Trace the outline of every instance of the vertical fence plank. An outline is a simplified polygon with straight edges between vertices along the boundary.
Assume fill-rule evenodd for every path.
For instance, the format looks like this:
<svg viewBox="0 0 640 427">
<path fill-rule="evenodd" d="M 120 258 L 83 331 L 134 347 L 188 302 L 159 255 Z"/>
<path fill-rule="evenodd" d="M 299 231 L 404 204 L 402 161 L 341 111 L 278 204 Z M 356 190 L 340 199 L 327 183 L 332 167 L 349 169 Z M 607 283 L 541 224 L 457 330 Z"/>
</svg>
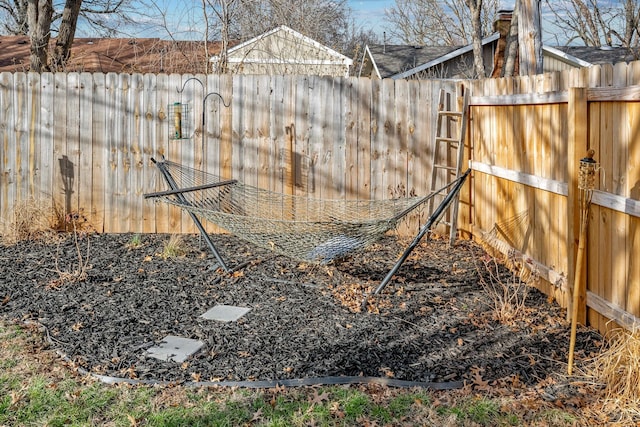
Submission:
<svg viewBox="0 0 640 427">
<path fill-rule="evenodd" d="M 175 129 L 175 112 L 173 107 L 176 102 L 181 104 L 182 100 L 181 94 L 177 91 L 181 90 L 183 83 L 181 75 L 175 74 L 169 74 L 165 90 L 166 94 L 164 99 L 166 103 L 162 107 L 166 112 L 166 120 L 164 124 L 166 128 L 167 144 L 167 158 L 171 161 L 182 164 L 183 160 L 183 149 L 185 141 L 181 139 L 176 138 Z M 168 233 L 182 233 L 189 226 L 188 222 L 188 215 L 180 209 L 172 207 L 169 211 Z M 190 166 L 186 163 L 185 166 Z"/>
<path fill-rule="evenodd" d="M 15 152 L 15 163 L 14 167 L 15 187 L 15 197 L 16 201 L 26 201 L 29 194 L 29 157 L 30 153 L 29 146 L 29 123 L 30 109 L 28 103 L 28 85 L 26 73 L 21 72 L 14 75 L 14 87 L 12 104 L 14 109 L 14 125 L 12 129 L 14 134 Z"/>
<path fill-rule="evenodd" d="M 156 100 L 157 87 L 155 74 L 144 74 L 142 77 L 142 103 L 141 118 L 142 134 L 141 147 L 142 153 L 140 161 L 143 172 L 142 192 L 145 193 L 155 191 L 155 182 L 154 178 L 157 173 L 150 159 L 155 156 L 157 135 L 156 118 L 157 105 Z M 152 233 L 157 230 L 156 221 L 154 221 L 154 206 L 156 203 L 152 200 L 142 200 L 142 224 L 141 228 L 143 233 Z"/>
<path fill-rule="evenodd" d="M 399 198 L 407 197 L 410 185 L 408 176 L 409 170 L 408 158 L 409 156 L 409 141 L 411 137 L 411 131 L 409 128 L 411 122 L 410 115 L 410 106 L 409 102 L 411 101 L 410 86 L 406 80 L 397 80 L 395 86 L 395 108 L 396 112 L 393 124 L 397 140 L 397 147 L 393 171 L 394 181 L 390 197 Z M 407 234 L 408 226 L 405 218 L 398 224 L 397 231 L 402 235 Z"/>
<path fill-rule="evenodd" d="M 356 115 L 357 151 L 356 167 L 355 172 L 357 175 L 357 199 L 370 199 L 372 196 L 371 170 L 372 116 L 372 83 L 366 79 L 358 79 L 356 86 L 355 100 L 357 111 Z"/>
<path fill-rule="evenodd" d="M 234 116 L 233 112 L 236 111 L 236 114 L 240 114 L 239 105 L 234 102 L 231 108 L 224 108 L 221 117 L 220 157 L 221 176 L 227 178 L 232 177 L 233 151 L 233 129 Z M 223 99 L 227 99 L 227 105 L 231 99 L 235 99 L 236 97 L 234 80 L 231 75 L 225 75 L 220 77 L 221 81 L 220 88 Z"/>
<path fill-rule="evenodd" d="M 66 73 L 54 73 L 55 88 L 54 90 L 53 131 L 53 157 L 54 161 L 53 166 L 53 188 L 52 186 L 54 204 L 57 206 L 64 218 L 72 210 L 71 201 L 72 194 L 71 181 L 71 167 L 67 152 L 67 95 L 68 91 L 67 86 L 67 78 Z"/>
<path fill-rule="evenodd" d="M 345 183 L 346 197 L 350 199 L 358 199 L 358 110 L 358 101 L 357 94 L 358 88 L 357 83 L 358 79 L 354 77 L 347 79 L 345 83 L 346 108 L 345 115 L 345 170 L 346 178 Z"/>
<path fill-rule="evenodd" d="M 400 148 L 397 140 L 396 129 L 396 114 L 395 95 L 396 81 L 385 78 L 382 85 L 381 112 L 381 132 L 379 132 L 377 142 L 382 162 L 381 167 L 380 198 L 390 198 L 395 185 L 395 178 L 394 173 L 396 169 L 397 156 Z"/>
<path fill-rule="evenodd" d="M 295 144 L 296 162 L 297 166 L 296 171 L 296 195 L 309 195 L 311 182 L 310 179 L 311 175 L 310 148 L 309 144 L 310 132 L 309 96 L 310 82 L 308 76 L 301 76 L 293 83 L 295 96 L 294 105 Z"/>
<path fill-rule="evenodd" d="M 107 153 L 107 159 L 108 169 L 106 170 L 105 185 L 106 190 L 105 199 L 105 232 L 113 233 L 117 231 L 117 193 L 118 189 L 117 176 L 118 161 L 117 134 L 119 121 L 123 120 L 117 112 L 119 107 L 117 100 L 119 92 L 118 81 L 118 74 L 114 73 L 108 73 L 106 77 L 106 101 L 105 99 L 107 113 L 106 122 L 106 142 L 105 146 Z"/>
<path fill-rule="evenodd" d="M 40 193 L 38 196 L 48 199 L 48 201 L 53 202 L 53 174 L 55 160 L 53 155 L 54 151 L 54 111 L 55 107 L 54 96 L 55 87 L 54 76 L 52 73 L 40 73 L 40 120 L 39 124 L 40 174 Z"/>
<path fill-rule="evenodd" d="M 132 181 L 131 142 L 130 137 L 133 133 L 133 117 L 131 104 L 133 91 L 131 87 L 132 81 L 131 75 L 127 74 L 119 74 L 118 108 L 123 113 L 116 123 L 117 167 L 117 173 L 116 190 L 118 195 L 117 202 L 117 211 L 118 215 L 117 232 L 124 232 L 128 231 L 132 220 L 133 212 L 133 208 L 131 204 L 132 192 Z"/>
<path fill-rule="evenodd" d="M 155 138 L 153 142 L 154 151 L 152 156 L 156 161 L 161 161 L 163 157 L 169 158 L 169 145 L 170 147 L 168 123 L 170 119 L 168 110 L 169 96 L 169 76 L 165 74 L 159 74 L 156 79 L 154 106 L 152 112 L 154 120 Z M 154 207 L 156 219 L 156 231 L 163 233 L 170 233 L 172 225 L 170 221 L 176 215 L 171 212 L 177 209 L 164 203 L 154 203 Z M 167 188 L 164 179 L 155 165 L 148 164 L 153 168 L 153 179 L 155 186 L 153 190 L 158 191 Z"/>
<path fill-rule="evenodd" d="M 204 170 L 212 174 L 220 175 L 220 159 L 219 161 L 221 130 L 220 126 L 222 110 L 226 108 L 225 105 L 230 103 L 232 99 L 221 99 L 220 79 L 218 75 L 208 75 L 205 81 L 206 93 L 215 93 L 220 94 L 220 96 L 212 95 L 209 97 L 204 105 L 204 115 L 199 120 L 205 122 L 198 125 L 203 127 L 204 137 L 199 143 L 203 145 L 204 157 Z"/>
<path fill-rule="evenodd" d="M 221 157 L 222 177 L 243 180 L 242 175 L 243 171 L 241 167 L 243 161 L 241 147 L 243 143 L 245 125 L 244 121 L 246 117 L 242 107 L 244 103 L 246 80 L 246 76 L 237 76 L 233 81 L 233 105 L 232 109 L 233 113 L 231 127 L 233 135 L 232 144 L 223 144 L 221 147 Z M 222 153 L 226 150 L 226 156 Z M 228 174 L 223 173 L 228 170 Z"/>
<path fill-rule="evenodd" d="M 130 122 L 130 133 L 127 138 L 130 142 L 130 160 L 131 192 L 130 196 L 131 214 L 129 232 L 139 233 L 143 231 L 143 221 L 144 215 L 143 196 L 145 184 L 144 179 L 144 171 L 145 163 L 143 157 L 143 145 L 145 137 L 144 116 L 144 98 L 143 75 L 134 72 L 131 76 L 130 100 L 129 104 L 131 109 L 130 113 L 131 117 Z"/>
<path fill-rule="evenodd" d="M 12 106 L 13 80 L 13 74 L 9 73 L 0 73 L 0 111 L 3 111 L 2 118 L 5 125 L 0 127 L 0 139 L 2 146 L 2 157 L 0 157 L 0 170 L 1 174 L 0 179 L 0 206 L 2 209 L 2 214 L 7 218 L 11 217 L 13 207 L 16 199 L 15 178 L 16 147 L 13 129 L 13 110 Z"/>
<path fill-rule="evenodd" d="M 288 145 L 286 143 L 287 139 L 285 127 L 290 125 L 285 110 L 290 99 L 285 94 L 291 95 L 287 90 L 290 86 L 290 76 L 283 76 L 279 78 L 272 77 L 271 82 L 271 86 L 272 94 L 268 111 L 268 133 L 265 138 L 269 149 L 269 154 L 267 158 L 268 164 L 268 170 L 271 171 L 268 189 L 284 194 L 292 192 L 291 169 L 291 159 L 293 147 L 293 142 L 290 150 L 287 150 Z"/>
<path fill-rule="evenodd" d="M 322 125 L 323 109 L 322 98 L 324 93 L 320 79 L 316 76 L 308 76 L 308 97 L 309 101 L 308 106 L 308 149 L 307 154 L 309 159 L 308 178 L 308 192 L 316 198 L 321 198 L 321 194 L 319 191 L 324 183 L 320 174 L 322 166 L 323 147 L 322 146 Z"/>
<path fill-rule="evenodd" d="M 286 164 L 282 166 L 284 176 L 282 180 L 282 192 L 291 195 L 296 195 L 296 186 L 299 185 L 297 178 L 297 172 L 301 166 L 299 153 L 296 147 L 297 129 L 295 128 L 296 114 L 296 78 L 293 76 L 287 76 L 283 83 L 283 98 L 282 125 L 283 129 L 275 131 L 276 135 L 281 131 L 283 140 L 282 147 L 289 147 L 288 153 L 284 148 L 285 153 L 282 160 Z M 277 119 L 274 126 L 277 129 Z"/>
<path fill-rule="evenodd" d="M 69 187 L 71 203 L 71 212 L 80 216 L 84 216 L 84 207 L 80 205 L 80 181 L 84 178 L 81 174 L 80 165 L 80 86 L 78 73 L 67 73 L 67 121 L 66 126 L 67 130 L 66 139 L 66 155 L 69 162 L 68 164 L 69 170 L 68 170 L 70 185 Z"/>
<path fill-rule="evenodd" d="M 385 150 L 384 137 L 384 116 L 383 95 L 384 89 L 382 80 L 372 80 L 372 92 L 371 141 L 371 198 L 376 199 L 380 199 L 384 197 L 384 183 L 382 178 L 384 173 L 384 154 Z"/>
<path fill-rule="evenodd" d="M 198 158 L 202 156 L 202 148 L 200 139 L 196 138 L 195 130 L 198 126 L 198 115 L 201 111 L 201 100 L 203 96 L 203 87 L 194 78 L 201 80 L 194 76 L 189 74 L 175 76 L 175 83 L 168 88 L 170 104 L 178 103 L 182 104 L 181 137 L 172 141 L 179 150 L 179 154 L 176 161 L 182 165 L 190 168 L 197 169 L 199 165 Z M 181 219 L 179 232 L 192 234 L 198 232 L 187 211 L 181 209 Z M 174 127 L 175 129 L 175 118 L 171 118 Z"/>
<path fill-rule="evenodd" d="M 107 128 L 106 82 L 105 75 L 101 73 L 96 73 L 92 75 L 92 87 L 84 89 L 91 91 L 92 109 L 91 135 L 92 143 L 92 166 L 91 170 L 92 176 L 91 216 L 93 225 L 98 232 L 105 232 L 105 200 L 106 188 L 105 184 L 109 170 L 108 161 Z"/>
<path fill-rule="evenodd" d="M 78 115 L 79 119 L 78 126 L 78 183 L 77 187 L 78 191 L 78 210 L 82 212 L 92 228 L 96 230 L 94 206 L 92 201 L 94 184 L 93 181 L 93 149 L 99 145 L 94 143 L 93 138 L 93 125 L 94 121 L 93 112 L 93 106 L 95 102 L 93 98 L 93 77 L 91 73 L 78 73 L 76 83 L 78 87 Z"/>
<path fill-rule="evenodd" d="M 28 173 L 29 185 L 28 192 L 29 196 L 39 199 L 41 192 L 41 182 L 40 171 L 41 155 L 38 143 L 40 136 L 40 73 L 30 73 L 27 75 L 28 89 L 28 103 L 29 115 L 28 119 L 29 151 Z"/>
<path fill-rule="evenodd" d="M 316 119 L 316 134 L 318 138 L 317 149 L 315 155 L 318 160 L 316 164 L 316 196 L 321 199 L 331 199 L 335 198 L 336 190 L 333 184 L 333 168 L 335 152 L 334 137 L 329 125 L 333 118 L 335 113 L 333 99 L 334 84 L 333 80 L 325 77 L 321 77 L 317 79 L 316 83 L 319 88 L 319 102 L 317 106 L 318 109 L 314 112 Z"/>
<path fill-rule="evenodd" d="M 255 171 L 256 175 L 255 182 L 259 188 L 272 189 L 273 164 L 272 161 L 275 153 L 277 157 L 277 152 L 271 152 L 274 145 L 270 139 L 270 117 L 272 102 L 279 96 L 275 94 L 274 95 L 271 76 L 260 76 L 257 80 L 257 97 L 255 104 L 256 109 L 255 111 L 256 117 L 255 126 L 253 130 L 254 134 L 255 152 Z"/>
<path fill-rule="evenodd" d="M 333 94 L 332 98 L 333 104 L 333 116 L 328 126 L 330 136 L 333 147 L 332 164 L 332 180 L 334 192 L 332 197 L 335 199 L 344 199 L 347 193 L 346 189 L 346 185 L 348 169 L 346 163 L 346 130 L 345 123 L 347 106 L 345 96 L 347 92 L 346 79 L 342 77 L 333 79 Z"/>
</svg>

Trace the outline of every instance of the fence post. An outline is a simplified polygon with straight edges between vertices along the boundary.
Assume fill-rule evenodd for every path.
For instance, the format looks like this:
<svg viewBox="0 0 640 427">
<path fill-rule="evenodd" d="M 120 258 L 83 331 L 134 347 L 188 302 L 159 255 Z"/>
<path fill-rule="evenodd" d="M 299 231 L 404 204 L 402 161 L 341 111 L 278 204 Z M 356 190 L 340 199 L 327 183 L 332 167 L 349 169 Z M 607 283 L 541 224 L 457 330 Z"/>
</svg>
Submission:
<svg viewBox="0 0 640 427">
<path fill-rule="evenodd" d="M 221 132 L 219 152 L 220 160 L 220 175 L 224 178 L 232 178 L 233 170 L 232 156 L 233 150 L 232 130 L 233 122 L 232 116 L 233 112 L 233 108 L 237 105 L 233 99 L 233 82 L 232 75 L 228 74 L 224 74 L 220 76 L 220 92 L 222 99 L 229 104 L 229 107 L 223 107 L 221 116 L 220 131 Z"/>
<path fill-rule="evenodd" d="M 568 117 L 568 143 L 567 147 L 568 195 L 567 235 L 568 271 L 567 284 L 573 284 L 575 279 L 580 230 L 580 206 L 578 184 L 578 176 L 580 160 L 588 150 L 588 109 L 586 88 L 569 88 Z M 586 292 L 587 286 L 583 286 L 577 300 L 579 304 L 577 312 L 577 321 L 582 324 L 586 324 Z M 567 321 L 571 319 L 573 295 L 567 295 Z M 584 270 L 581 277 L 587 278 Z M 583 269 L 587 269 L 583 264 Z"/>
</svg>

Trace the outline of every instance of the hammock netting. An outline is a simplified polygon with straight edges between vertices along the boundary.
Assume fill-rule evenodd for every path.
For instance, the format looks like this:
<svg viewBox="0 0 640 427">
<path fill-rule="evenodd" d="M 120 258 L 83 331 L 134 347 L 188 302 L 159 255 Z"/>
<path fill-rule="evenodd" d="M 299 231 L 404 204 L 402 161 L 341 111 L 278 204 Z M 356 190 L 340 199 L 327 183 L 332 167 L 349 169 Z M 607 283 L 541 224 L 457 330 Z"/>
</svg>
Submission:
<svg viewBox="0 0 640 427">
<path fill-rule="evenodd" d="M 423 197 L 402 198 L 382 200 L 326 200 L 285 194 L 262 189 L 235 181 L 215 187 L 198 189 L 194 191 L 179 191 L 196 187 L 205 187 L 209 184 L 226 181 L 218 176 L 169 161 L 162 161 L 157 164 L 164 174 L 170 188 L 179 192 L 171 194 L 156 193 L 153 197 L 186 210 L 217 225 L 242 239 L 280 254 L 303 261 L 325 263 L 358 249 L 368 246 L 394 227 L 402 218 L 425 202 L 436 193 Z"/>
</svg>

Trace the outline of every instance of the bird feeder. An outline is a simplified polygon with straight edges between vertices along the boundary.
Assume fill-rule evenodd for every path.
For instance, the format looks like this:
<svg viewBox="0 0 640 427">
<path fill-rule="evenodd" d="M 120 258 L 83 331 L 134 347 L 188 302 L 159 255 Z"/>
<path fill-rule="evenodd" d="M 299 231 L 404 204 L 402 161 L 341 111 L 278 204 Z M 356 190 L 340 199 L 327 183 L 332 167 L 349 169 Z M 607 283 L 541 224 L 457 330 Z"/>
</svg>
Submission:
<svg viewBox="0 0 640 427">
<path fill-rule="evenodd" d="M 188 105 L 178 102 L 173 103 L 168 106 L 170 120 L 168 122 L 170 139 L 175 140 L 188 139 L 188 132 L 187 128 L 188 120 Z"/>
</svg>

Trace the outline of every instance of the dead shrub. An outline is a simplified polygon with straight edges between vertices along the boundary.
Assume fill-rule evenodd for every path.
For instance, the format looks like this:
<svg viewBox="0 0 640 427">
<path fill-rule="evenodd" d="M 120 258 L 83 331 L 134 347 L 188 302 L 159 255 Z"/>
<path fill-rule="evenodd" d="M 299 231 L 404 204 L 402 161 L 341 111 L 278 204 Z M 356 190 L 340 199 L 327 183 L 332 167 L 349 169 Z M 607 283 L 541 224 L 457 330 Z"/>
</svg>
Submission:
<svg viewBox="0 0 640 427">
<path fill-rule="evenodd" d="M 61 269 L 59 265 L 60 253 L 60 241 L 58 244 L 55 261 L 55 270 L 59 277 L 49 283 L 49 287 L 56 289 L 70 283 L 83 282 L 88 276 L 87 271 L 93 267 L 89 264 L 89 256 L 90 242 L 89 235 L 93 229 L 88 224 L 87 219 L 82 215 L 78 213 L 72 213 L 65 216 L 65 229 L 71 229 L 71 234 L 73 239 L 76 258 L 75 262 L 69 268 Z M 84 254 L 80 243 L 82 239 L 86 240 L 86 247 Z"/>
<path fill-rule="evenodd" d="M 9 218 L 2 225 L 3 232 L 1 238 L 3 244 L 7 245 L 11 245 L 23 240 L 53 239 L 57 234 L 57 226 L 59 222 L 60 215 L 55 207 L 50 200 L 31 198 L 19 201 L 15 204 Z"/>
<path fill-rule="evenodd" d="M 585 366 L 585 372 L 587 376 L 592 378 L 602 389 L 603 397 L 603 407 L 607 413 L 612 414 L 621 421 L 627 422 L 631 425 L 635 425 L 640 419 L 640 332 L 637 330 L 633 332 L 619 329 L 615 329 L 605 336 L 605 344 L 599 354 Z"/>
<path fill-rule="evenodd" d="M 479 271 L 480 282 L 483 288 L 493 302 L 493 318 L 502 323 L 509 324 L 522 317 L 526 311 L 526 300 L 532 284 L 537 279 L 537 275 L 521 261 L 512 256 L 507 256 L 505 262 L 499 262 L 497 258 L 487 255 L 482 259 L 483 265 L 477 267 Z"/>
</svg>

